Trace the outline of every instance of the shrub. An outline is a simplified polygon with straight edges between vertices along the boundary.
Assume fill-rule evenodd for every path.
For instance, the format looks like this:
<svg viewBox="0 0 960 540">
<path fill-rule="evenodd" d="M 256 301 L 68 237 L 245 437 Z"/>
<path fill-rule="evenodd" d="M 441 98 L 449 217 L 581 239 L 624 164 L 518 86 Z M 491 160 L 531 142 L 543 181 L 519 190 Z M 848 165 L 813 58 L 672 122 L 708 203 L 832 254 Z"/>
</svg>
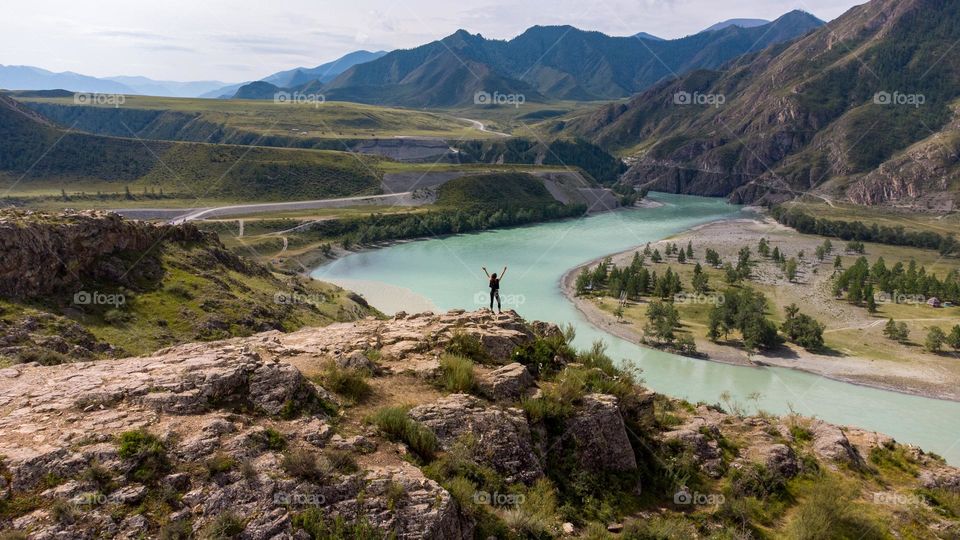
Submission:
<svg viewBox="0 0 960 540">
<path fill-rule="evenodd" d="M 798 424 L 793 424 L 789 426 L 789 431 L 794 440 L 798 442 L 807 442 L 813 440 L 813 434 L 810 429 L 807 428 Z"/>
<path fill-rule="evenodd" d="M 262 444 L 264 448 L 275 451 L 283 450 L 287 446 L 287 441 L 281 433 L 272 428 L 267 428 L 263 431 L 256 435 L 256 439 Z"/>
<path fill-rule="evenodd" d="M 41 348 L 39 349 L 27 349 L 18 353 L 16 358 L 19 363 L 28 363 L 35 362 L 44 366 L 51 366 L 64 364 L 72 362 L 70 357 L 56 351 Z"/>
<path fill-rule="evenodd" d="M 472 434 L 464 434 L 458 438 L 447 452 L 424 468 L 424 473 L 429 477 L 441 483 L 446 483 L 456 478 L 463 478 L 470 481 L 474 485 L 491 492 L 502 492 L 506 489 L 506 485 L 502 477 L 490 467 L 478 463 L 474 458 L 474 450 L 477 441 Z"/>
<path fill-rule="evenodd" d="M 576 353 L 563 335 L 544 338 L 536 338 L 532 343 L 528 343 L 518 346 L 512 354 L 513 361 L 535 368 L 536 372 L 542 375 L 547 375 L 562 369 L 565 364 L 576 357 Z"/>
<path fill-rule="evenodd" d="M 445 348 L 446 352 L 452 355 L 463 357 L 479 363 L 483 363 L 490 360 L 488 353 L 484 348 L 480 340 L 477 336 L 460 331 L 455 331 Z"/>
<path fill-rule="evenodd" d="M 217 517 L 201 530 L 200 537 L 206 540 L 226 540 L 234 538 L 244 531 L 245 526 L 245 522 L 233 512 L 228 511 L 218 515 Z"/>
<path fill-rule="evenodd" d="M 338 450 L 330 450 L 325 453 L 325 456 L 333 469 L 344 474 L 350 474 L 358 471 L 359 467 L 353 454 L 348 451 Z"/>
<path fill-rule="evenodd" d="M 166 447 L 157 437 L 142 429 L 121 433 L 118 439 L 118 455 L 123 459 L 135 462 L 134 466 L 129 474 L 131 478 L 142 483 L 153 483 L 164 473 L 169 469 L 170 464 L 166 452 Z"/>
<path fill-rule="evenodd" d="M 227 454 L 220 452 L 218 452 L 204 462 L 209 478 L 229 471 L 236 465 L 236 460 Z"/>
<path fill-rule="evenodd" d="M 180 298 L 185 300 L 189 300 L 194 298 L 193 294 L 185 285 L 178 283 L 173 284 L 165 286 L 165 291 L 172 295 Z"/>
<path fill-rule="evenodd" d="M 242 475 L 244 479 L 250 482 L 254 481 L 257 477 L 257 472 L 252 460 L 247 459 L 242 462 L 240 466 L 240 470 Z"/>
<path fill-rule="evenodd" d="M 777 472 L 760 464 L 753 464 L 735 470 L 731 478 L 731 487 L 734 495 L 738 497 L 754 497 L 758 499 L 765 500 L 769 498 L 778 497 L 786 494 L 786 479 Z"/>
<path fill-rule="evenodd" d="M 161 526 L 158 532 L 158 538 L 161 540 L 189 540 L 193 535 L 191 522 L 188 520 L 180 520 L 176 521 L 173 521 Z"/>
<path fill-rule="evenodd" d="M 109 309 L 103 316 L 104 322 L 111 325 L 120 325 L 125 323 L 132 319 L 132 315 L 119 309 Z"/>
<path fill-rule="evenodd" d="M 869 461 L 874 465 L 883 469 L 901 471 L 915 477 L 919 473 L 916 461 L 902 446 L 887 447 L 889 446 L 879 446 L 872 449 L 869 454 Z"/>
<path fill-rule="evenodd" d="M 407 497 L 407 491 L 401 483 L 391 480 L 387 482 L 385 489 L 385 497 L 387 501 L 387 509 L 393 511 L 398 508 Z"/>
<path fill-rule="evenodd" d="M 281 467 L 291 476 L 304 480 L 314 482 L 321 482 L 326 476 L 320 465 L 317 455 L 309 450 L 295 449 L 286 453 L 280 463 Z"/>
<path fill-rule="evenodd" d="M 50 515 L 54 522 L 62 525 L 65 524 L 72 524 L 79 516 L 79 512 L 76 506 L 64 499 L 55 499 L 49 509 Z"/>
<path fill-rule="evenodd" d="M 91 484 L 100 492 L 106 494 L 111 492 L 114 486 L 113 475 L 109 470 L 98 462 L 94 461 L 82 472 L 82 479 Z"/>
<path fill-rule="evenodd" d="M 319 508 L 311 508 L 292 517 L 292 528 L 302 530 L 315 540 L 339 539 L 364 540 L 380 540 L 388 537 L 386 533 L 371 525 L 363 519 L 347 521 L 341 516 L 331 519 L 327 518 Z"/>
<path fill-rule="evenodd" d="M 342 368 L 338 366 L 331 366 L 319 377 L 318 384 L 356 403 L 360 403 L 369 397 L 372 393 L 372 389 L 366 379 L 370 374 L 363 371 L 351 369 Z"/>
<path fill-rule="evenodd" d="M 372 418 L 372 422 L 391 440 L 403 442 L 415 453 L 424 460 L 432 460 L 438 446 L 438 442 L 434 433 L 428 428 L 410 418 L 407 414 L 407 409 L 403 407 L 387 407 L 376 412 Z"/>
<path fill-rule="evenodd" d="M 459 393 L 470 393 L 474 388 L 476 383 L 475 379 L 473 363 L 470 359 L 449 353 L 442 356 L 440 363 L 440 377 L 439 384 L 445 389 L 450 392 Z"/>
<path fill-rule="evenodd" d="M 864 539 L 885 538 L 884 532 L 886 528 L 879 524 L 873 523 L 852 504 L 856 494 L 852 489 L 831 478 L 823 478 L 812 485 L 812 490 L 799 506 L 789 524 L 786 537 L 792 540 L 818 540 L 824 538 L 855 538 Z"/>
</svg>

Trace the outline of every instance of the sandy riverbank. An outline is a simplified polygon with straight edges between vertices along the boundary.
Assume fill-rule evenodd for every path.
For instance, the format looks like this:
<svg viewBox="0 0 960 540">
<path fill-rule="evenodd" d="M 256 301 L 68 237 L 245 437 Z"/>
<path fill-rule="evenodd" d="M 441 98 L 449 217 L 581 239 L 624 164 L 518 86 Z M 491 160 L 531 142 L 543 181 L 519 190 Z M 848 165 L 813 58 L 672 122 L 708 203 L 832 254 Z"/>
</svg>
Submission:
<svg viewBox="0 0 960 540">
<path fill-rule="evenodd" d="M 713 343 L 694 332 L 698 351 L 707 355 L 706 360 L 753 367 L 774 366 L 800 370 L 839 381 L 932 398 L 960 401 L 960 363 L 954 358 L 912 352 L 900 359 L 877 359 L 846 353 L 824 355 L 813 353 L 792 345 L 765 353 L 749 354 L 740 348 Z M 761 237 L 767 237 L 792 253 L 802 249 L 811 254 L 822 239 L 818 237 L 801 235 L 763 216 L 752 218 L 721 221 L 698 226 L 667 240 L 650 245 L 662 249 L 668 241 L 683 245 L 690 241 L 702 252 L 707 246 L 716 249 L 726 261 L 743 245 L 755 246 Z M 865 339 L 885 340 L 880 333 L 884 319 L 870 316 L 863 310 L 829 298 L 829 272 L 814 272 L 814 263 L 809 262 L 798 284 L 779 280 L 775 270 L 759 266 L 756 278 L 759 282 L 778 289 L 778 293 L 804 308 L 814 301 L 825 307 L 827 334 L 833 331 L 851 331 L 863 333 Z M 618 322 L 612 314 L 600 308 L 594 299 L 575 296 L 576 277 L 584 266 L 595 266 L 606 257 L 602 257 L 568 271 L 561 280 L 562 291 L 592 325 L 621 338 L 642 346 L 643 331 L 637 322 Z M 610 256 L 617 265 L 626 266 L 641 246 Z"/>
</svg>

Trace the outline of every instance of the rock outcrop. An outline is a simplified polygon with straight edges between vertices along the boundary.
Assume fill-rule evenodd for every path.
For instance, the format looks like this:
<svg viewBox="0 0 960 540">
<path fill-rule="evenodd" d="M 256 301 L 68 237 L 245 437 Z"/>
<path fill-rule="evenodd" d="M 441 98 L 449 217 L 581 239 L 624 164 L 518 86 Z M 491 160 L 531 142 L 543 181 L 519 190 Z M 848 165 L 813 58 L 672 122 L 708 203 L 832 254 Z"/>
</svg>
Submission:
<svg viewBox="0 0 960 540">
<path fill-rule="evenodd" d="M 522 505 L 494 508 L 517 493 L 533 493 L 563 470 L 583 486 L 628 479 L 623 496 L 637 497 L 644 471 L 673 456 L 689 454 L 705 473 L 717 478 L 755 462 L 787 480 L 803 472 L 811 455 L 832 462 L 860 463 L 873 448 L 897 448 L 888 437 L 811 420 L 799 431 L 787 419 L 731 416 L 714 407 L 677 407 L 677 424 L 665 432 L 654 419 L 654 395 L 637 387 L 611 395 L 587 391 L 568 395 L 569 402 L 540 402 L 544 412 L 534 415 L 531 401 L 556 399 L 557 380 L 530 373 L 524 365 L 486 366 L 478 394 L 444 394 L 430 369 L 457 334 L 471 333 L 495 365 L 505 339 L 523 341 L 541 334 L 513 313 L 484 312 L 402 315 L 390 320 L 370 319 L 289 333 L 270 332 L 249 337 L 169 348 L 149 356 L 52 366 L 22 365 L 0 371 L 0 527 L 23 532 L 33 539 L 210 536 L 215 529 L 231 530 L 244 539 L 302 539 L 308 529 L 321 536 L 335 526 L 375 529 L 400 539 L 471 539 L 484 526 L 476 505 L 490 504 L 489 511 L 526 519 Z M 438 446 L 432 463 L 421 462 L 414 443 L 367 419 L 370 411 L 322 388 L 333 367 L 370 373 L 378 407 L 405 405 L 398 418 L 433 433 Z M 957 471 L 917 450 L 911 459 L 923 466 L 917 483 L 931 489 L 960 490 Z M 479 492 L 482 477 L 506 489 L 492 498 Z M 573 529 L 556 522 L 551 534 Z M 649 463 L 638 461 L 638 456 L 655 456 Z"/>
<path fill-rule="evenodd" d="M 590 394 L 583 397 L 581 404 L 567 424 L 567 438 L 572 445 L 581 467 L 587 470 L 597 472 L 605 471 L 620 472 L 636 470 L 637 466 L 633 448 L 628 437 L 623 419 L 618 409 L 616 397 L 602 394 Z"/>
<path fill-rule="evenodd" d="M 432 430 L 437 436 L 444 448 L 448 450 L 460 442 L 467 447 L 476 461 L 488 465 L 502 474 L 510 482 L 530 483 L 543 475 L 543 469 L 534 447 L 527 419 L 523 411 L 515 408 L 484 407 L 477 398 L 463 394 L 454 394 L 427 405 L 423 405 L 410 410 L 410 416 Z"/>
<path fill-rule="evenodd" d="M 32 298 L 66 290 L 76 292 L 79 284 L 85 281 L 110 279 L 122 284 L 125 272 L 124 262 L 114 257 L 125 252 L 146 252 L 162 240 L 171 242 L 194 241 L 216 241 L 214 237 L 202 233 L 194 225 L 160 226 L 125 220 L 118 215 L 100 212 L 69 212 L 55 215 L 6 210 L 0 217 L 0 295 L 16 298 Z"/>
</svg>

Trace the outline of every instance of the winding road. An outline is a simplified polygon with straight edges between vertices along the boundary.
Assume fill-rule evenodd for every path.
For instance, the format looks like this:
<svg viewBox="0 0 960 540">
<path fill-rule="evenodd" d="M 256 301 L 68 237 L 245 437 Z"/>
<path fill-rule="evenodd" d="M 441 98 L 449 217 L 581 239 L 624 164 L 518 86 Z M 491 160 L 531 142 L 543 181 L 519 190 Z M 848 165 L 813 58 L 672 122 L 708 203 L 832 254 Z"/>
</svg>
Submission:
<svg viewBox="0 0 960 540">
<path fill-rule="evenodd" d="M 485 125 L 481 122 L 476 120 L 465 118 L 456 118 L 459 120 L 465 121 L 471 123 L 474 128 L 482 132 L 492 134 L 501 137 L 511 137 L 511 135 L 505 133 L 488 130 Z"/>
<path fill-rule="evenodd" d="M 387 204 L 403 206 L 415 206 L 416 202 L 412 200 L 412 192 L 403 192 L 380 195 L 374 195 L 320 200 L 249 204 L 197 209 L 191 210 L 168 221 L 169 224 L 176 225 L 200 219 L 206 219 L 214 217 L 235 216 L 265 213 L 326 208 L 336 208 L 350 206 L 355 206 L 359 203 L 368 204 Z"/>
</svg>

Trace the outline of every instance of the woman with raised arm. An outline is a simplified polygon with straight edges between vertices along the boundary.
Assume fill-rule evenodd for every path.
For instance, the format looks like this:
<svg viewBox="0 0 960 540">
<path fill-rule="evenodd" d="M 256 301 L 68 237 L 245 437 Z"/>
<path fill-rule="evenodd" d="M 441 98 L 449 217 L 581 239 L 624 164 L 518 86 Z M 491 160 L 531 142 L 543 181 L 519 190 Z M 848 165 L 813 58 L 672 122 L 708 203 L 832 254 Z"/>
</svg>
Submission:
<svg viewBox="0 0 960 540">
<path fill-rule="evenodd" d="M 490 310 L 493 311 L 494 299 L 496 299 L 498 313 L 502 313 L 501 302 L 499 292 L 500 282 L 508 269 L 506 265 L 498 277 L 498 273 L 489 274 L 485 266 L 482 268 L 489 279 L 490 295 Z"/>
</svg>

